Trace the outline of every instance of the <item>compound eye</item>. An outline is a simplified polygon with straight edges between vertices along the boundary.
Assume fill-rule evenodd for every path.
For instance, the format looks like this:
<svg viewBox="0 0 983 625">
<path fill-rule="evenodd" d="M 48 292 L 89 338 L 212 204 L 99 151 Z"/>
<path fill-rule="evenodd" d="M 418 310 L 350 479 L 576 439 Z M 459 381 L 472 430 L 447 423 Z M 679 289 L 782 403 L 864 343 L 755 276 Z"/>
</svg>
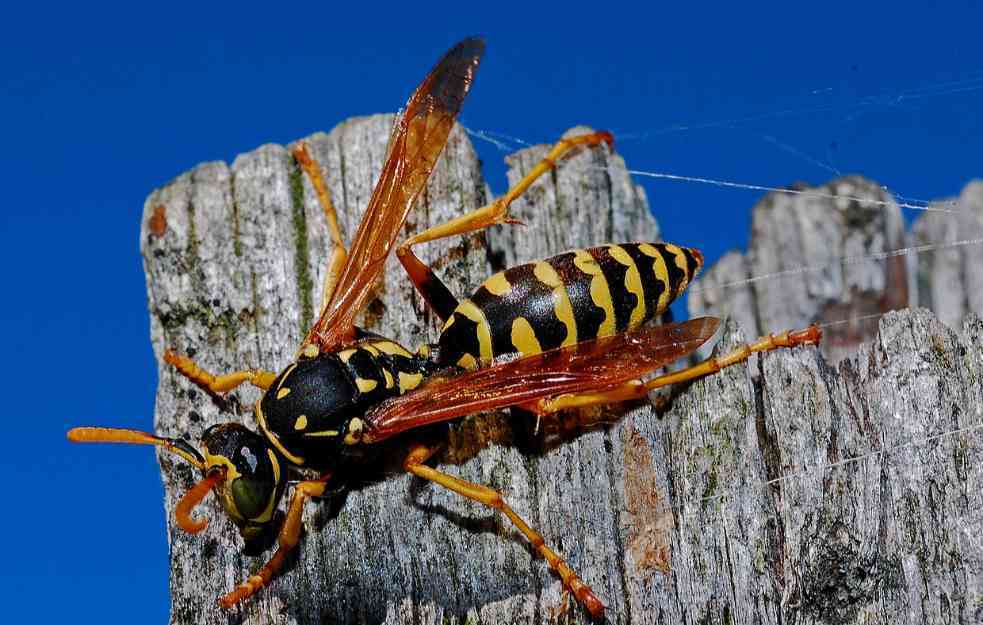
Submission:
<svg viewBox="0 0 983 625">
<path fill-rule="evenodd" d="M 235 507 L 241 516 L 246 519 L 256 519 L 261 516 L 266 509 L 277 485 L 271 481 L 260 481 L 244 477 L 241 477 L 232 481 L 229 487 Z"/>
</svg>

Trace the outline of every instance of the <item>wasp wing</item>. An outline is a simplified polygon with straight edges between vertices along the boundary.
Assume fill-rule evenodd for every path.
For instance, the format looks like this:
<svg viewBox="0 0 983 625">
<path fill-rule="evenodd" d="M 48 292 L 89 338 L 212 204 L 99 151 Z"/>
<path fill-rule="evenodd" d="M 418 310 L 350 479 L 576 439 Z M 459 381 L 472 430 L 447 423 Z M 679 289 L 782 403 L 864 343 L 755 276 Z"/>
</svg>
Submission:
<svg viewBox="0 0 983 625">
<path fill-rule="evenodd" d="M 432 378 L 417 390 L 381 403 L 367 413 L 365 442 L 377 442 L 407 430 L 484 411 L 519 405 L 568 393 L 581 393 L 605 390 L 645 375 L 695 350 L 716 333 L 720 321 L 710 316 L 681 323 L 644 328 L 633 332 L 589 341 L 495 364 L 463 374 Z"/>
<path fill-rule="evenodd" d="M 350 250 L 347 261 L 339 277 L 332 299 L 310 331 L 306 342 L 317 344 L 323 352 L 334 350 L 353 340 L 355 316 L 366 306 L 409 211 L 425 185 L 452 128 L 463 101 L 468 92 L 484 50 L 484 41 L 471 37 L 459 43 L 443 56 L 412 95 L 394 127 L 383 168 Z"/>
</svg>

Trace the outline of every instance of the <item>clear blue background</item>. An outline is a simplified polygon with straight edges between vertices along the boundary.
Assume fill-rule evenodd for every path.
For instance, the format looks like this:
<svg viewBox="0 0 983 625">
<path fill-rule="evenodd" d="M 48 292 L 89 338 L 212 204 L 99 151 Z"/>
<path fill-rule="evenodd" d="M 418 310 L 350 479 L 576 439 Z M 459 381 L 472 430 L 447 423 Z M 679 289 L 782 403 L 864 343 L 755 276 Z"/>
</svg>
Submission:
<svg viewBox="0 0 983 625">
<path fill-rule="evenodd" d="M 521 13 L 500 3 L 475 3 L 489 10 L 421 3 L 392 8 L 360 2 L 338 11 L 324 1 L 317 8 L 159 4 L 113 6 L 5 8 L 0 29 L 0 171 L 3 177 L 0 243 L 4 306 L 0 306 L 6 447 L 0 463 L 5 484 L 2 523 L 5 565 L 0 570 L 5 620 L 59 622 L 165 622 L 168 613 L 167 554 L 158 471 L 150 449 L 71 447 L 63 438 L 70 425 L 92 423 L 151 428 L 155 382 L 138 239 L 142 202 L 149 191 L 202 161 L 231 158 L 266 142 L 288 142 L 352 116 L 395 110 L 446 47 L 467 34 L 485 34 L 489 50 L 461 119 L 469 128 L 504 133 L 528 142 L 548 142 L 572 125 L 586 123 L 616 131 L 619 149 L 632 168 L 778 186 L 800 180 L 821 183 L 838 171 L 863 173 L 907 197 L 930 199 L 956 194 L 970 178 L 983 175 L 981 111 L 983 100 L 982 12 L 970 3 L 938 3 L 915 12 L 892 3 L 793 3 L 682 7 L 679 2 L 642 10 L 606 3 L 556 9 L 525 2 Z M 750 206 L 762 194 L 690 183 L 643 180 L 667 239 L 703 248 L 712 261 L 724 250 L 746 245 Z M 494 190 L 504 190 L 503 151 L 478 141 Z"/>
</svg>

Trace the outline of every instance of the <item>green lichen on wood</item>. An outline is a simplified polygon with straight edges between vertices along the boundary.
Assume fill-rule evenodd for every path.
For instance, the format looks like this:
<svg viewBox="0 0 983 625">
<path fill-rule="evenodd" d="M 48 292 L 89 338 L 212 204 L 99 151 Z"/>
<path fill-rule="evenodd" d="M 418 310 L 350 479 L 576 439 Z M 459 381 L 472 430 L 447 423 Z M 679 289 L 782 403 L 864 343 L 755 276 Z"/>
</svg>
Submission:
<svg viewBox="0 0 983 625">
<path fill-rule="evenodd" d="M 190 257 L 191 262 L 188 266 L 197 266 L 196 260 L 198 255 L 199 242 L 196 230 L 195 207 L 193 202 L 189 201 L 187 206 L 188 220 L 188 243 L 187 252 Z"/>
<path fill-rule="evenodd" d="M 236 312 L 230 309 L 216 310 L 212 302 L 206 301 L 191 301 L 182 306 L 169 308 L 165 310 L 156 310 L 155 313 L 161 323 L 165 333 L 169 335 L 180 331 L 193 321 L 203 328 L 207 329 L 209 345 L 221 344 L 228 348 L 236 344 L 240 330 L 245 327 L 250 327 L 254 324 L 255 316 L 252 311 L 244 310 Z"/>
<path fill-rule="evenodd" d="M 241 258 L 243 254 L 241 238 L 239 215 L 239 206 L 236 199 L 235 188 L 235 172 L 230 170 L 229 179 L 229 196 L 232 208 L 233 222 L 233 245 L 234 253 L 237 258 Z"/>
<path fill-rule="evenodd" d="M 292 203 L 295 244 L 295 265 L 299 300 L 301 304 L 300 327 L 299 331 L 301 336 L 305 335 L 313 320 L 312 287 L 312 281 L 308 267 L 310 262 L 308 244 L 307 226 L 304 205 L 304 194 L 301 169 L 297 164 L 293 163 L 289 171 L 289 179 Z"/>
</svg>

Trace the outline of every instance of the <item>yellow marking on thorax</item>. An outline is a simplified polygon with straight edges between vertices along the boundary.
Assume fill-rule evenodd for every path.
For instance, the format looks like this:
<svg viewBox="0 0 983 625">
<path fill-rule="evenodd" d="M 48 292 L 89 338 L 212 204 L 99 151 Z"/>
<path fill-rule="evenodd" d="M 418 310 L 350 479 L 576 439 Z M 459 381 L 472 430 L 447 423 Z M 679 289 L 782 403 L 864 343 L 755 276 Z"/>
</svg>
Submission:
<svg viewBox="0 0 983 625">
<path fill-rule="evenodd" d="M 325 431 L 309 432 L 304 434 L 305 437 L 332 437 L 340 435 L 338 430 L 323 430 Z"/>
<path fill-rule="evenodd" d="M 360 378 L 356 378 L 355 382 L 360 392 L 367 393 L 371 391 L 376 388 L 377 384 L 376 380 Z"/>
<path fill-rule="evenodd" d="M 364 424 L 363 420 L 357 417 L 353 417 L 349 423 L 344 441 L 346 444 L 351 445 L 360 442 L 361 438 L 361 434 L 364 428 Z"/>
<path fill-rule="evenodd" d="M 621 247 L 617 245 L 610 245 L 607 248 L 611 257 L 619 263 L 627 267 L 625 278 L 625 289 L 636 296 L 636 305 L 632 311 L 630 317 L 628 324 L 628 329 L 638 328 L 645 316 L 646 308 L 643 288 L 639 271 L 635 263 L 628 253 Z"/>
<path fill-rule="evenodd" d="M 315 358 L 319 353 L 319 349 L 316 345 L 308 343 L 303 346 L 300 351 L 299 355 L 309 358 Z"/>
<path fill-rule="evenodd" d="M 422 344 L 417 350 L 417 355 L 423 358 L 429 359 L 431 355 L 431 347 L 426 344 Z M 453 317 L 450 318 L 453 319 Z"/>
<path fill-rule="evenodd" d="M 383 369 L 383 373 L 385 381 L 385 388 L 393 388 L 394 384 L 394 380 L 392 374 L 387 369 Z"/>
<path fill-rule="evenodd" d="M 307 427 L 308 422 L 307 415 L 301 414 L 296 420 L 294 425 L 294 429 L 298 431 L 303 430 Z"/>
<path fill-rule="evenodd" d="M 279 400 L 287 396 L 291 392 L 291 388 L 283 387 L 278 390 L 276 394 L 276 399 Z"/>
<path fill-rule="evenodd" d="M 305 462 L 304 458 L 293 454 L 286 449 L 276 435 L 269 430 L 266 419 L 261 407 L 261 400 L 257 400 L 254 411 L 260 428 L 266 437 L 277 450 L 294 465 L 303 466 Z"/>
<path fill-rule="evenodd" d="M 542 352 L 541 346 L 529 321 L 523 317 L 519 317 L 513 321 L 511 331 L 511 340 L 513 345 L 518 352 L 523 355 L 537 354 Z"/>
<path fill-rule="evenodd" d="M 347 364 L 351 358 L 357 350 L 355 349 L 345 349 L 337 354 L 340 359 L 343 363 Z"/>
<path fill-rule="evenodd" d="M 574 265 L 583 272 L 591 276 L 590 287 L 590 293 L 593 303 L 603 311 L 604 317 L 597 331 L 597 337 L 612 336 L 616 331 L 616 321 L 609 286 L 600 266 L 590 254 L 584 250 L 580 249 L 574 251 Z"/>
<path fill-rule="evenodd" d="M 412 354 L 402 346 L 392 341 L 379 341 L 371 343 L 371 344 L 382 352 L 388 355 L 398 355 L 411 358 Z"/>
<path fill-rule="evenodd" d="M 577 329 L 572 307 L 564 283 L 553 267 L 548 263 L 540 261 L 535 263 L 533 273 L 536 278 L 553 289 L 554 310 L 558 319 L 566 328 L 566 335 L 560 346 L 574 345 L 578 340 Z M 515 334 L 515 327 L 513 323 L 513 337 Z"/>
<path fill-rule="evenodd" d="M 653 271 L 656 277 L 661 282 L 662 287 L 657 304 L 657 311 L 653 314 L 661 314 L 667 309 L 669 302 L 673 295 L 669 281 L 669 277 L 668 270 L 663 257 L 654 246 L 647 243 L 639 244 L 639 248 L 642 253 L 653 258 Z"/>
<path fill-rule="evenodd" d="M 487 291 L 493 295 L 498 296 L 504 295 L 510 291 L 512 287 L 511 283 L 509 283 L 503 272 L 499 272 L 487 279 L 482 285 Z"/>
<path fill-rule="evenodd" d="M 289 376 L 292 372 L 297 366 L 297 363 L 294 363 L 289 366 L 281 376 L 280 381 L 277 386 L 278 391 L 283 385 L 286 381 Z"/>
<path fill-rule="evenodd" d="M 371 354 L 376 356 L 380 355 L 381 351 L 376 345 L 372 343 L 367 342 L 359 345 L 359 348 L 363 349 Z"/>
<path fill-rule="evenodd" d="M 412 390 L 419 386 L 423 379 L 422 373 L 409 374 L 402 372 L 398 372 L 400 392 L 404 393 L 409 390 Z"/>
<path fill-rule="evenodd" d="M 482 310 L 477 307 L 470 299 L 464 299 L 454 311 L 465 317 L 477 324 L 476 331 L 479 347 L 479 356 L 482 361 L 490 361 L 493 355 L 490 328 L 486 318 Z M 449 326 L 450 322 L 445 327 Z"/>
</svg>

